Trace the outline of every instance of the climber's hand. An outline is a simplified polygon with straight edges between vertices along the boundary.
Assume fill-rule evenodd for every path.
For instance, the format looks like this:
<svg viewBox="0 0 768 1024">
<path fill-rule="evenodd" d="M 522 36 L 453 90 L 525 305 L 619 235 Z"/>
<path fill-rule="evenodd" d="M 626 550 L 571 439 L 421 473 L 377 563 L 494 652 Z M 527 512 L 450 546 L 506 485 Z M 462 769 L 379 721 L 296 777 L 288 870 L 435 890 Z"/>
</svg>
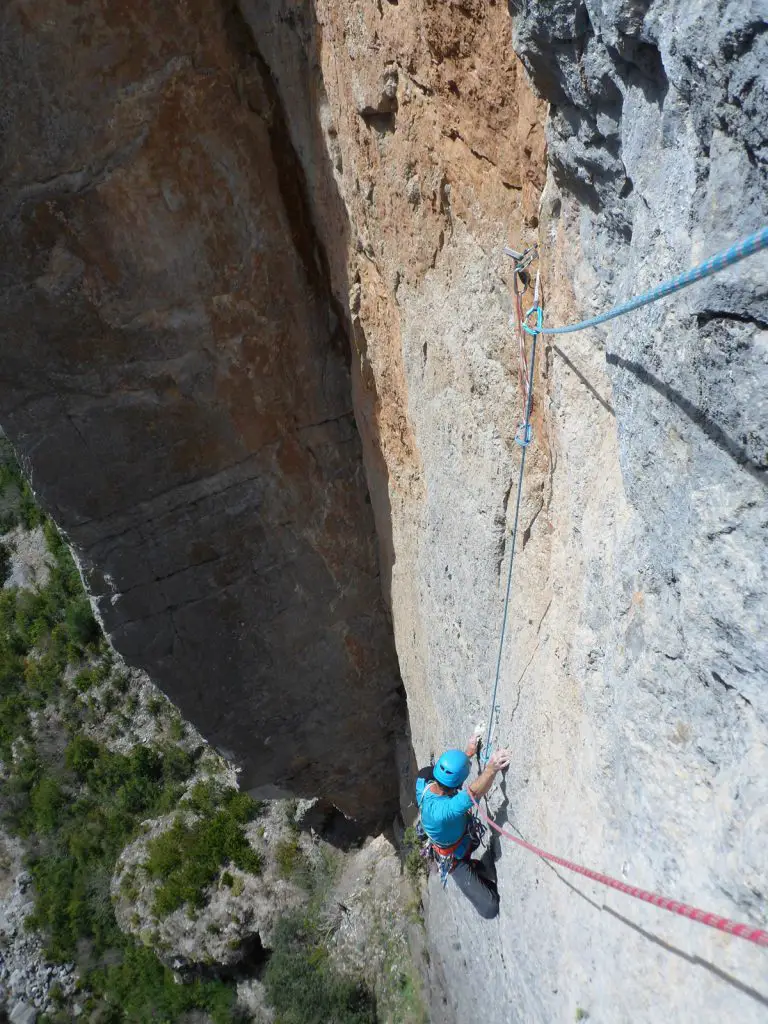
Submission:
<svg viewBox="0 0 768 1024">
<path fill-rule="evenodd" d="M 465 750 L 466 755 L 471 758 L 477 754 L 481 740 L 481 736 L 477 734 L 473 734 L 468 741 Z"/>
<path fill-rule="evenodd" d="M 504 770 L 509 766 L 511 759 L 511 752 L 506 749 L 501 749 L 493 753 L 483 771 L 467 788 L 476 801 L 486 795 L 492 787 L 497 773 Z"/>
<path fill-rule="evenodd" d="M 489 760 L 489 765 L 495 772 L 502 771 L 509 767 L 511 760 L 511 751 L 507 749 L 502 749 L 495 751 Z"/>
</svg>

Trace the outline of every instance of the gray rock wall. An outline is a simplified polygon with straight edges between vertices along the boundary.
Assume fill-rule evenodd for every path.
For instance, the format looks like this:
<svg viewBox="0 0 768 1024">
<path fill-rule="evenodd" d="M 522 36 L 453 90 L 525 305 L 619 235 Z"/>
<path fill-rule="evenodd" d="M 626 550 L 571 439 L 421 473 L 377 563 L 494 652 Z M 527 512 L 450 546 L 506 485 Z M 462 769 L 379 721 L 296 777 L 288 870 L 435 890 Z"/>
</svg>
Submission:
<svg viewBox="0 0 768 1024">
<path fill-rule="evenodd" d="M 502 674 L 500 739 L 513 745 L 513 765 L 489 805 L 533 842 L 620 878 L 765 928 L 768 851 L 765 811 L 768 773 L 768 432 L 768 259 L 765 254 L 681 295 L 585 334 L 557 336 L 546 344 L 538 393 L 551 459 L 543 506 L 517 565 L 511 632 Z M 547 322 L 552 325 L 594 314 L 698 262 L 767 222 L 765 4 L 529 4 L 515 12 L 515 46 L 550 107 L 547 131 L 550 177 L 543 197 L 541 230 Z M 462 906 L 436 891 L 430 903 L 430 934 L 444 954 L 450 995 L 445 1018 L 464 1020 L 478 1003 L 492 1022 L 572 1020 L 582 1010 L 601 1022 L 765 1020 L 768 1013 L 765 953 L 553 869 L 506 844 L 499 867 L 504 905 L 498 925 L 480 926 Z M 460 592 L 487 594 L 491 566 L 474 540 Z M 471 496 L 491 475 L 482 468 L 482 431 L 475 430 L 475 451 L 453 475 L 473 481 L 462 493 Z M 458 656 L 454 636 L 444 662 L 470 673 L 486 649 L 484 623 L 474 623 L 475 652 Z M 461 731 L 468 686 L 461 684 L 448 704 L 445 742 Z M 433 520 L 437 548 L 460 551 L 453 514 Z M 534 466 L 525 488 L 528 503 L 542 480 Z M 435 438 L 448 432 L 434 423 L 422 428 Z M 413 373 L 412 406 L 421 406 Z"/>
<path fill-rule="evenodd" d="M 689 266 L 758 226 L 765 216 L 764 165 L 749 96 L 760 96 L 760 32 L 749 9 L 638 5 L 599 13 L 582 5 L 528 4 L 516 15 L 515 44 L 552 111 L 547 130 L 550 170 L 538 216 L 514 184 L 527 180 L 536 146 L 536 110 L 506 60 L 498 8 L 469 4 L 439 12 L 434 5 L 382 5 L 377 13 L 320 4 L 325 141 L 357 244 L 348 273 L 352 321 L 360 326 L 352 379 L 382 544 L 416 760 L 422 763 L 487 718 L 498 640 L 519 452 L 512 440 L 520 413 L 516 344 L 506 325 L 512 309 L 502 245 L 540 242 L 547 321 L 569 322 L 603 309 Z M 534 415 L 507 645 L 503 653 L 496 741 L 513 747 L 513 764 L 488 803 L 497 819 L 538 844 L 635 884 L 765 926 L 766 839 L 765 348 L 765 256 L 716 280 L 598 331 L 553 339 L 540 346 Z M 456 894 L 433 887 L 426 912 L 432 963 L 445 995 L 433 1008 L 433 1021 L 566 1021 L 588 1017 L 601 1022 L 763 1020 L 768 1000 L 763 952 L 570 875 L 506 844 L 500 850 L 501 917 L 485 925 Z M 398 70 L 397 108 L 374 125 L 365 120 L 376 81 L 393 66 Z M 292 37 L 276 6 L 272 45 Z M 512 96 L 518 108 L 500 124 L 499 98 Z M 410 764 L 402 759 L 407 804 Z"/>
</svg>

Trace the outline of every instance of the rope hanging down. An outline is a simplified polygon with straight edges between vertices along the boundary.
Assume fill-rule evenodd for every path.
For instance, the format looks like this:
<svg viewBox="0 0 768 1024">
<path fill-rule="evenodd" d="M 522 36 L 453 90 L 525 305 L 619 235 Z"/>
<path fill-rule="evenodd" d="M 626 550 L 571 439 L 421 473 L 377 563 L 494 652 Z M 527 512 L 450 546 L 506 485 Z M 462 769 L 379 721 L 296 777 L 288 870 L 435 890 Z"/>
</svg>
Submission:
<svg viewBox="0 0 768 1024">
<path fill-rule="evenodd" d="M 537 272 L 533 307 L 525 314 L 525 320 L 536 314 L 536 325 L 532 327 L 523 322 L 523 327 L 532 337 L 531 354 L 525 400 L 525 419 L 514 438 L 522 449 L 509 563 L 500 637 L 486 741 L 481 760 L 487 765 L 490 755 L 494 722 L 498 712 L 496 703 L 500 678 L 502 657 L 511 595 L 511 587 L 527 448 L 531 441 L 531 413 L 537 336 L 541 334 L 570 333 L 605 322 L 680 290 L 768 247 L 768 225 L 759 231 L 687 272 L 601 315 L 566 327 L 543 328 L 543 311 L 539 302 L 539 276 Z M 470 793 L 476 812 L 490 827 L 509 840 L 546 860 L 638 899 L 760 946 L 768 947 L 768 932 L 734 921 L 625 883 L 552 854 L 521 839 L 496 824 L 480 807 Z M 519 261 L 534 251 L 528 249 L 524 255 L 505 248 L 504 252 Z"/>
<path fill-rule="evenodd" d="M 604 874 L 596 872 L 534 846 L 501 827 L 484 812 L 470 792 L 470 796 L 477 812 L 488 825 L 505 838 L 546 860 L 638 899 L 697 922 L 746 940 L 760 946 L 768 947 L 768 932 L 752 926 L 741 923 L 704 911 L 692 906 L 625 883 Z"/>
<path fill-rule="evenodd" d="M 541 334 L 550 335 L 576 332 L 605 322 L 665 297 L 726 268 L 768 247 L 768 225 L 726 250 L 714 255 L 701 264 L 685 273 L 680 275 L 633 299 L 595 317 L 567 326 L 545 328 L 538 324 L 534 326 L 524 325 L 524 329 L 531 335 Z"/>
<path fill-rule="evenodd" d="M 527 270 L 533 261 L 538 258 L 538 243 L 526 248 L 522 253 L 507 247 L 502 252 L 515 260 L 515 271 L 513 275 L 513 287 L 515 316 L 509 318 L 509 326 L 515 329 L 518 337 L 518 352 L 519 368 L 518 372 L 523 408 L 526 407 L 528 392 L 528 367 L 526 353 L 526 332 L 524 328 L 525 318 L 522 303 L 524 293 L 528 285 L 528 277 Z M 538 297 L 534 301 L 538 306 Z"/>
<path fill-rule="evenodd" d="M 530 361 L 526 392 L 525 417 L 516 434 L 515 441 L 522 449 L 517 488 L 516 504 L 513 528 L 511 536 L 511 551 L 507 579 L 501 631 L 496 664 L 494 685 L 489 715 L 486 742 L 483 748 L 483 759 L 486 766 L 490 757 L 494 720 L 497 713 L 496 700 L 498 689 L 510 599 L 515 551 L 519 521 L 523 480 L 527 450 L 532 438 L 532 433 L 530 419 L 531 415 L 537 338 L 535 333 L 532 340 Z M 541 326 L 543 314 L 539 301 L 539 272 L 537 271 L 534 295 L 534 306 L 526 315 L 526 320 L 532 312 L 537 311 L 537 325 Z"/>
</svg>

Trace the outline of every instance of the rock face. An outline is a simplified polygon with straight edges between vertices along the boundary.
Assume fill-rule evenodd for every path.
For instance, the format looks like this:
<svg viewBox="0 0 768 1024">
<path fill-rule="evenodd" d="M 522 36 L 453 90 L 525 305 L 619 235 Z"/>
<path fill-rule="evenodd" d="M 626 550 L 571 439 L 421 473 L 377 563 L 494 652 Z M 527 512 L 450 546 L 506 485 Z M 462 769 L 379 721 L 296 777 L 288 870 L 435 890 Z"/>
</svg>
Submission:
<svg viewBox="0 0 768 1024">
<path fill-rule="evenodd" d="M 506 7 L 491 0 L 388 2 L 246 0 L 226 14 L 191 4 L 172 16 L 151 2 L 104 20 L 77 11 L 66 24 L 22 4 L 11 9 L 22 96 L 7 88 L 4 103 L 30 112 L 30 94 L 58 98 L 20 121 L 25 141 L 6 161 L 6 297 L 0 417 L 31 462 L 37 486 L 78 547 L 107 624 L 123 652 L 146 667 L 208 736 L 244 760 L 249 778 L 333 797 L 348 809 L 386 805 L 385 763 L 397 717 L 395 673 L 376 590 L 389 602 L 417 762 L 460 740 L 490 709 L 520 451 L 513 441 L 521 407 L 510 273 L 500 249 L 539 241 L 547 322 L 568 322 L 602 309 L 693 264 L 766 220 L 765 12 L 758 3 L 535 2 Z M 599 330 L 540 343 L 508 636 L 501 662 L 497 742 L 512 745 L 514 763 L 489 800 L 492 813 L 544 847 L 647 888 L 765 927 L 768 777 L 766 480 L 768 361 L 765 256 Z M 502 916 L 484 925 L 453 890 L 431 892 L 427 921 L 432 963 L 446 990 L 432 1021 L 543 1021 L 762 1020 L 767 1001 L 764 952 L 550 868 L 505 845 L 499 863 Z M 363 453 L 383 576 L 377 580 L 359 458 Z M 399 762 L 407 805 L 413 757 L 403 748 Z M 537 101 L 512 50 L 514 45 L 542 98 Z M 544 176 L 545 105 L 550 168 Z M 351 403 L 343 337 L 351 354 Z"/>
<path fill-rule="evenodd" d="M 765 215 L 764 121 L 759 121 L 760 11 L 744 3 L 702 12 L 699 5 L 526 4 L 516 19 L 515 44 L 551 112 L 547 130 L 552 163 L 539 212 L 543 116 L 512 59 L 507 13 L 495 4 L 386 4 L 361 10 L 318 2 L 319 26 L 276 3 L 249 10 L 291 117 L 292 137 L 308 168 L 320 144 L 306 125 L 315 103 L 355 247 L 346 276 L 353 327 L 355 399 L 418 762 L 459 740 L 488 713 L 500 624 L 519 454 L 513 439 L 520 412 L 516 342 L 505 323 L 513 308 L 500 247 L 540 241 L 547 322 L 576 320 L 678 272 L 757 227 Z M 496 741 L 512 745 L 512 769 L 490 800 L 491 811 L 542 845 L 633 882 L 757 924 L 765 924 L 766 676 L 765 386 L 766 262 L 762 256 L 699 288 L 595 332 L 541 344 L 508 639 L 503 653 Z M 427 910 L 433 962 L 447 992 L 434 1020 L 472 1020 L 479 1005 L 490 1021 L 652 1021 L 662 1013 L 682 1019 L 761 1018 L 767 997 L 761 951 L 547 868 L 530 856 L 505 846 L 498 866 L 503 903 L 500 921 L 484 927 L 456 894 L 434 891 Z M 308 89 L 301 54 L 320 31 L 322 88 Z M 325 181 L 312 192 L 317 224 L 332 224 L 333 190 Z M 345 277 L 330 257 L 334 282 Z"/>
<path fill-rule="evenodd" d="M 527 473 L 508 639 L 502 664 L 499 741 L 513 746 L 513 766 L 490 800 L 491 810 L 535 843 L 639 885 L 765 927 L 768 850 L 765 813 L 768 759 L 767 536 L 765 524 L 768 266 L 764 255 L 680 296 L 589 333 L 554 337 L 541 354 L 534 456 Z M 540 224 L 547 322 L 568 323 L 606 308 L 682 270 L 766 223 L 766 124 L 764 112 L 764 5 L 632 4 L 531 4 L 520 5 L 514 43 L 551 108 L 547 131 L 550 165 Z M 499 922 L 481 931 L 468 908 L 437 890 L 429 905 L 429 931 L 442 951 L 448 994 L 443 1018 L 465 1020 L 481 1000 L 490 1021 L 569 1020 L 630 1021 L 765 1018 L 767 993 L 763 952 L 604 890 L 505 845 L 499 867 L 503 905 Z M 489 698 L 494 637 L 501 617 L 485 507 L 462 508 L 467 540 L 457 555 L 456 499 L 426 525 L 423 586 L 431 594 L 443 569 L 442 598 L 422 633 L 443 679 L 424 688 L 447 705 L 440 737 L 421 729 L 416 748 L 425 753 L 457 737 Z M 469 496 L 494 478 L 483 468 L 487 446 L 478 428 L 437 458 Z M 418 449 L 436 449 L 447 431 L 444 418 L 426 417 L 423 387 L 416 372 L 408 376 Z M 444 289 L 422 300 L 422 321 L 457 297 Z M 424 655 L 404 658 L 398 641 L 409 700 Z M 494 423 L 503 391 L 489 392 L 487 424 Z M 456 364 L 443 336 L 436 365 Z M 462 683 L 444 700 L 450 676 Z M 503 509 L 504 489 L 497 485 L 496 509 Z"/>
<path fill-rule="evenodd" d="M 338 970 L 352 976 L 363 977 L 376 997 L 377 1017 L 385 1024 L 427 1024 L 413 981 L 414 965 L 423 969 L 423 965 L 415 955 L 422 944 L 415 890 L 404 874 L 401 860 L 393 846 L 383 834 L 369 840 L 361 849 L 350 854 L 327 904 L 327 921 L 336 927 L 330 951 L 332 962 Z"/>
<path fill-rule="evenodd" d="M 397 793 L 392 777 L 393 735 L 402 729 L 398 672 L 380 593 L 374 534 L 350 392 L 348 328 L 330 290 L 326 257 L 308 214 L 304 177 L 271 76 L 237 6 L 196 2 L 179 8 L 148 0 L 137 5 L 13 4 L 2 12 L 2 120 L 8 140 L 2 154 L 2 268 L 0 420 L 26 462 L 36 491 L 74 546 L 108 632 L 128 661 L 144 667 L 206 736 L 244 768 L 243 784 L 326 796 L 353 815 L 374 820 L 394 809 Z"/>
</svg>

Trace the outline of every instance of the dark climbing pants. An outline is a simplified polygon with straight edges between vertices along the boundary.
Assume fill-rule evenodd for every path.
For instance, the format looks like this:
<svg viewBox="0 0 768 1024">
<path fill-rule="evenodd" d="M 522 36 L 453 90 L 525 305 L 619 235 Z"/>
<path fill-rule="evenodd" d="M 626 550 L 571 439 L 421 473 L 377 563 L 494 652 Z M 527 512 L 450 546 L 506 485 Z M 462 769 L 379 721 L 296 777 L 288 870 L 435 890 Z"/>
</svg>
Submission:
<svg viewBox="0 0 768 1024">
<path fill-rule="evenodd" d="M 490 851 L 486 851 L 484 857 L 478 860 L 465 860 L 458 862 L 451 873 L 450 878 L 477 910 L 482 918 L 491 919 L 497 916 L 499 911 L 499 895 L 496 880 L 496 873 Z"/>
</svg>

